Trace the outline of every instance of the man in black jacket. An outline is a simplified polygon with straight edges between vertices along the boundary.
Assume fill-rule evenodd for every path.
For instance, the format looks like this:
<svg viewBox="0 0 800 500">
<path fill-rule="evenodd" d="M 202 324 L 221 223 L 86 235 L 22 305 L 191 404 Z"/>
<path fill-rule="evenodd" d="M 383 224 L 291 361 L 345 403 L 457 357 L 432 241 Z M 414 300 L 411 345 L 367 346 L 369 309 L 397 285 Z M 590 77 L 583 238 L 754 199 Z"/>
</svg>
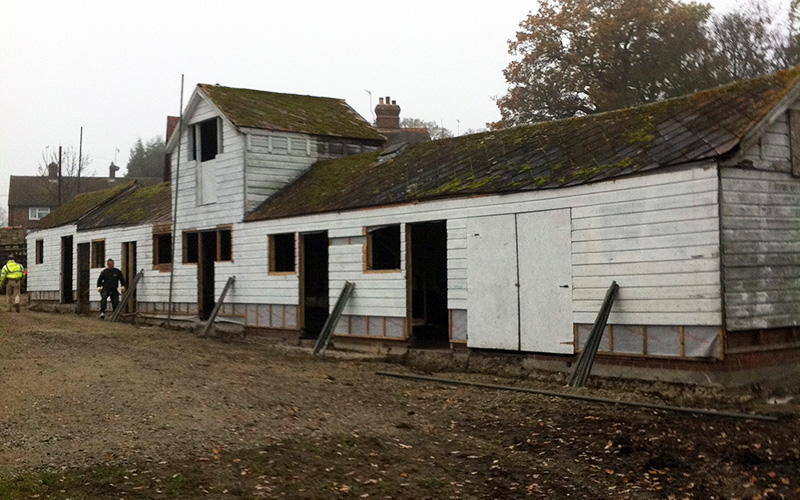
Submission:
<svg viewBox="0 0 800 500">
<path fill-rule="evenodd" d="M 107 264 L 107 268 L 101 272 L 97 282 L 98 291 L 101 295 L 100 310 L 101 311 L 100 318 L 104 318 L 108 298 L 111 297 L 112 310 L 115 310 L 119 304 L 120 293 L 117 287 L 121 285 L 121 292 L 124 293 L 126 284 L 125 280 L 120 270 L 115 268 L 113 259 L 108 259 Z"/>
</svg>

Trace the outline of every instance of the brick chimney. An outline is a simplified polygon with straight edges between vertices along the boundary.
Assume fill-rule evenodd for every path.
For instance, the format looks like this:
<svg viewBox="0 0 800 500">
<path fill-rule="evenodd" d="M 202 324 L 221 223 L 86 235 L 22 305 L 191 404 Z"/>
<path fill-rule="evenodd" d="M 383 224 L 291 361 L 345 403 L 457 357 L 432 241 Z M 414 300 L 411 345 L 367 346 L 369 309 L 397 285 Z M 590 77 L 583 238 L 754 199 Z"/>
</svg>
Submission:
<svg viewBox="0 0 800 500">
<path fill-rule="evenodd" d="M 375 125 L 378 130 L 395 130 L 400 128 L 399 121 L 400 107 L 388 96 L 384 99 L 383 97 L 379 98 L 379 104 L 376 106 L 375 111 L 376 118 Z"/>
<path fill-rule="evenodd" d="M 48 177 L 51 179 L 56 179 L 58 176 L 58 166 L 55 162 L 51 162 L 48 166 Z"/>
<path fill-rule="evenodd" d="M 112 161 L 110 165 L 109 166 L 109 178 L 114 180 L 116 171 L 121 167 L 116 166 Z"/>
<path fill-rule="evenodd" d="M 179 117 L 173 116 L 167 116 L 167 120 L 166 137 L 165 142 L 168 142 L 177 125 L 179 121 Z"/>
</svg>

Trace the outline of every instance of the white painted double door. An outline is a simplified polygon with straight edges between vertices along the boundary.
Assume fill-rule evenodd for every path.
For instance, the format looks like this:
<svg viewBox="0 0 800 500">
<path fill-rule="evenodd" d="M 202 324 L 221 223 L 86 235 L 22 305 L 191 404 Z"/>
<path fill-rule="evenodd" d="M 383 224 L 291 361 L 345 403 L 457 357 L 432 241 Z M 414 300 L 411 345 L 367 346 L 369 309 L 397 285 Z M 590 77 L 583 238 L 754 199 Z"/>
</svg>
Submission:
<svg viewBox="0 0 800 500">
<path fill-rule="evenodd" d="M 571 245 L 571 218 L 569 209 L 470 218 L 467 222 L 467 273 L 468 347 L 554 353 L 573 353 Z"/>
</svg>

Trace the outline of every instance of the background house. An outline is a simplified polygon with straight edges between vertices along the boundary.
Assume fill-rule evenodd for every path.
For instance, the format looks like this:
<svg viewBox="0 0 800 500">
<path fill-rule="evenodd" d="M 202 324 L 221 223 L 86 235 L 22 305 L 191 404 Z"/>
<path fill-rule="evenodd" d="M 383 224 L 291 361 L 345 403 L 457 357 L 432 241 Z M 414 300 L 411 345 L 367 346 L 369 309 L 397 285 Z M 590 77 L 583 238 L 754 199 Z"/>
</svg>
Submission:
<svg viewBox="0 0 800 500">
<path fill-rule="evenodd" d="M 120 178 L 115 175 L 118 168 L 112 163 L 109 167 L 109 177 L 80 177 L 62 176 L 59 184 L 58 167 L 54 164 L 48 166 L 48 176 L 10 176 L 8 202 L 8 225 L 12 227 L 18 226 L 28 229 L 37 221 L 43 218 L 59 205 L 59 189 L 61 204 L 66 203 L 80 193 L 85 193 L 105 189 L 136 180 L 142 185 L 153 185 L 162 182 L 162 178 Z"/>
</svg>

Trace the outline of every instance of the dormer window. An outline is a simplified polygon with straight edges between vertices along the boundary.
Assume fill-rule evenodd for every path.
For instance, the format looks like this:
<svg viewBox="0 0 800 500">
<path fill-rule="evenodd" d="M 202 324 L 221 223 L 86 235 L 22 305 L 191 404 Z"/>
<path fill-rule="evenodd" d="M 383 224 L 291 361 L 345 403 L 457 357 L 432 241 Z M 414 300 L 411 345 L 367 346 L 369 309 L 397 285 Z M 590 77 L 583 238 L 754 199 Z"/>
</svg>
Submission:
<svg viewBox="0 0 800 500">
<path fill-rule="evenodd" d="M 188 141 L 188 152 L 189 160 L 197 160 L 198 158 L 203 162 L 215 159 L 218 154 L 222 152 L 222 128 L 218 118 L 213 118 L 189 126 Z"/>
</svg>

